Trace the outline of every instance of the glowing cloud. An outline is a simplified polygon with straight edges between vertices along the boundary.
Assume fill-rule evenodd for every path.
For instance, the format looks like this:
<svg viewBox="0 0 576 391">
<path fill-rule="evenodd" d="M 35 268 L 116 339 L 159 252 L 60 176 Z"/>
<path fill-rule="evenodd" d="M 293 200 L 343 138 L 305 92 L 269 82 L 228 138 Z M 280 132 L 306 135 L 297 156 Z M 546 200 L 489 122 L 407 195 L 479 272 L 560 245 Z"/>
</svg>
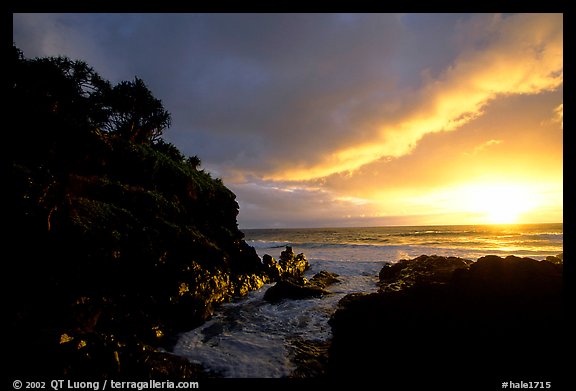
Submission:
<svg viewBox="0 0 576 391">
<path fill-rule="evenodd" d="M 171 113 L 175 122 L 165 138 L 187 155 L 200 155 L 204 168 L 233 190 L 240 205 L 239 225 L 246 227 L 360 226 L 398 224 L 468 224 L 504 221 L 541 222 L 562 221 L 563 149 L 563 14 L 351 14 L 13 14 L 13 39 L 27 57 L 64 55 L 86 61 L 105 77 L 113 81 L 142 77 Z"/>
<path fill-rule="evenodd" d="M 428 80 L 421 90 L 410 93 L 400 100 L 404 103 L 398 107 L 393 120 L 381 117 L 381 124 L 372 128 L 372 140 L 360 142 L 326 154 L 320 163 L 308 166 L 285 169 L 270 175 L 265 179 L 278 180 L 308 180 L 348 170 L 353 170 L 383 157 L 398 157 L 409 153 L 425 134 L 455 130 L 481 115 L 484 107 L 491 101 L 501 96 L 517 94 L 535 94 L 556 89 L 563 84 L 563 31 L 562 14 L 521 14 L 508 17 L 479 15 L 469 28 L 474 30 L 468 39 L 472 41 L 463 43 L 467 49 L 462 51 L 456 61 L 435 80 Z"/>
<path fill-rule="evenodd" d="M 493 146 L 501 144 L 504 141 L 500 140 L 492 139 L 478 145 L 473 149 L 471 153 L 465 152 L 464 153 L 465 155 L 469 155 L 473 156 L 477 155 L 488 148 L 492 147 Z"/>
<path fill-rule="evenodd" d="M 554 121 L 559 123 L 562 130 L 563 128 L 563 104 L 560 104 L 554 111 Z"/>
</svg>

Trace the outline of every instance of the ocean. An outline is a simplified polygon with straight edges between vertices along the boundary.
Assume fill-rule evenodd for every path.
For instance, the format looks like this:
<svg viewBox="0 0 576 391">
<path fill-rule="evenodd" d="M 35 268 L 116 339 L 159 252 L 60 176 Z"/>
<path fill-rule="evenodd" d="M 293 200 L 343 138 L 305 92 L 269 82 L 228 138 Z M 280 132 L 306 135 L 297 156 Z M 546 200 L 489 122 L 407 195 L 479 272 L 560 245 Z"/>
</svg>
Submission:
<svg viewBox="0 0 576 391">
<path fill-rule="evenodd" d="M 173 352 L 205 367 L 223 377 L 236 378 L 277 378 L 293 376 L 305 352 L 327 344 L 332 336 L 328 322 L 340 299 L 349 293 L 376 292 L 378 273 L 385 263 L 414 258 L 422 254 L 460 257 L 472 260 L 491 254 L 502 256 L 514 255 L 541 260 L 563 252 L 563 223 L 553 224 L 503 225 L 411 226 L 354 228 L 244 229 L 247 243 L 254 247 L 261 258 L 266 253 L 278 259 L 285 246 L 292 246 L 294 253 L 304 253 L 312 266 L 305 275 L 308 279 L 321 270 L 337 273 L 342 281 L 326 288 L 332 293 L 324 297 L 302 300 L 286 300 L 273 304 L 262 300 L 268 285 L 235 302 L 222 305 L 208 322 L 195 329 L 181 335 Z"/>
</svg>

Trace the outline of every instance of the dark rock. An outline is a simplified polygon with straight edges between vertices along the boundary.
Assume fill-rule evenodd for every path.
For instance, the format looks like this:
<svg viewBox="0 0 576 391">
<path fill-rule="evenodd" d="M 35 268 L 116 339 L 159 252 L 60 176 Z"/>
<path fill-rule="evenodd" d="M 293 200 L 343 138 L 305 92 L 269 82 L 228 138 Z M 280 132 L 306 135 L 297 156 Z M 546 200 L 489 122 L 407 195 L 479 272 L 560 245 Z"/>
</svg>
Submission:
<svg viewBox="0 0 576 391">
<path fill-rule="evenodd" d="M 290 375 L 289 378 L 317 379 L 321 378 L 325 379 L 327 375 L 328 350 L 330 345 L 329 341 L 318 341 L 304 340 L 297 338 L 290 340 L 288 345 L 290 361 L 297 366 Z"/>
<path fill-rule="evenodd" d="M 546 257 L 546 261 L 556 264 L 562 265 L 563 263 L 563 253 L 561 253 L 555 256 L 548 256 Z"/>
<path fill-rule="evenodd" d="M 287 246 L 286 245 L 285 250 L 281 251 L 280 260 L 281 263 L 285 265 L 286 264 L 292 261 L 293 261 L 295 254 L 291 246 Z"/>
<path fill-rule="evenodd" d="M 337 278 L 338 274 L 322 270 L 313 276 L 310 280 L 310 284 L 317 286 L 321 288 L 325 288 L 330 285 L 341 281 Z"/>
<path fill-rule="evenodd" d="M 316 297 L 320 297 L 330 293 L 319 287 L 308 283 L 302 283 L 293 279 L 285 279 L 278 282 L 267 290 L 264 296 L 264 300 L 271 302 L 277 302 L 284 299 L 304 299 Z"/>
<path fill-rule="evenodd" d="M 390 264 L 386 264 L 381 270 L 379 274 L 380 284 L 380 291 L 395 291 L 408 288 L 416 284 L 430 284 L 435 283 L 442 284 L 448 282 L 452 277 L 454 271 L 458 269 L 467 269 L 472 261 L 456 257 L 445 257 L 434 255 L 430 256 L 422 255 L 411 260 L 401 260 L 396 263 Z"/>
<path fill-rule="evenodd" d="M 211 325 L 211 326 L 203 328 L 202 333 L 204 335 L 203 342 L 205 343 L 209 341 L 213 338 L 222 334 L 224 330 L 224 327 L 222 323 L 215 323 Z"/>
<path fill-rule="evenodd" d="M 286 250 L 281 252 L 279 263 L 282 271 L 282 276 L 303 276 L 304 272 L 309 269 L 310 266 L 304 254 L 302 253 L 295 255 L 295 254 L 290 246 L 286 246 Z"/>
<path fill-rule="evenodd" d="M 339 308 L 343 309 L 344 308 L 348 308 L 349 305 L 354 305 L 354 303 L 358 301 L 361 298 L 369 295 L 368 293 L 358 292 L 354 292 L 356 293 L 351 293 L 346 295 L 341 299 L 339 300 L 338 304 Z"/>
<path fill-rule="evenodd" d="M 263 257 L 263 264 L 265 272 L 270 278 L 273 282 L 279 280 L 281 275 L 282 271 L 280 266 L 274 258 L 267 254 L 266 253 Z"/>
<path fill-rule="evenodd" d="M 469 269 L 457 268 L 449 279 L 444 268 L 439 268 L 439 276 L 427 275 L 416 283 L 395 291 L 383 291 L 375 294 L 350 296 L 341 300 L 339 308 L 330 320 L 333 336 L 329 359 L 329 373 L 332 377 L 362 379 L 369 384 L 373 379 L 405 389 L 440 387 L 444 389 L 488 389 L 502 379 L 531 374 L 545 377 L 560 384 L 565 362 L 558 349 L 563 343 L 567 330 L 564 314 L 562 292 L 562 267 L 549 262 L 524 258 L 487 256 L 470 265 Z M 383 280 L 395 278 L 402 273 L 389 268 L 383 275 Z"/>
<path fill-rule="evenodd" d="M 271 281 L 277 281 L 276 285 L 269 287 L 264 296 L 264 300 L 272 302 L 277 302 L 283 299 L 301 299 L 315 297 L 320 297 L 328 293 L 321 284 L 326 283 L 337 276 L 331 273 L 325 272 L 319 273 L 311 283 L 304 276 L 305 271 L 311 266 L 303 253 L 295 255 L 291 246 L 286 246 L 285 250 L 281 252 L 280 258 L 278 262 L 268 254 L 264 255 L 262 260 L 265 272 Z"/>
<path fill-rule="evenodd" d="M 275 267 L 277 264 L 276 260 L 274 258 L 267 254 L 266 253 L 263 257 L 263 262 L 264 266 L 269 267 Z"/>
<path fill-rule="evenodd" d="M 528 297 L 548 295 L 559 295 L 562 287 L 562 266 L 546 261 L 538 261 L 533 259 L 508 256 L 504 259 L 493 255 L 480 258 L 470 266 L 468 273 L 457 274 L 453 284 L 460 293 L 478 296 L 482 295 L 515 296 L 521 296 Z"/>
</svg>

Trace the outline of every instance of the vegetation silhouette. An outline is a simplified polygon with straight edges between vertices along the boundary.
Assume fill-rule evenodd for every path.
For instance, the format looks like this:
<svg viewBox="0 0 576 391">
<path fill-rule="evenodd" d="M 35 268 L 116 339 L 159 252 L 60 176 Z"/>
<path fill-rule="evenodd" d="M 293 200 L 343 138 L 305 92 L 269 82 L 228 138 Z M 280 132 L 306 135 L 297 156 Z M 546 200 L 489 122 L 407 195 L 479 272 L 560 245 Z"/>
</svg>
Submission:
<svg viewBox="0 0 576 391">
<path fill-rule="evenodd" d="M 113 85 L 84 62 L 61 57 L 27 59 L 17 47 L 12 46 L 11 55 L 9 110 L 13 121 L 5 140 L 3 170 L 6 174 L 9 203 L 7 245 L 11 267 L 8 289 L 9 329 L 12 373 L 27 375 L 77 375 L 106 377 L 112 374 L 148 376 L 191 374 L 191 363 L 157 352 L 156 346 L 169 346 L 176 332 L 191 328 L 209 317 L 212 304 L 228 300 L 239 293 L 260 287 L 266 277 L 256 251 L 246 243 L 237 225 L 238 204 L 233 193 L 201 168 L 198 156 L 186 157 L 173 145 L 161 138 L 171 122 L 170 114 L 139 77 Z"/>
</svg>

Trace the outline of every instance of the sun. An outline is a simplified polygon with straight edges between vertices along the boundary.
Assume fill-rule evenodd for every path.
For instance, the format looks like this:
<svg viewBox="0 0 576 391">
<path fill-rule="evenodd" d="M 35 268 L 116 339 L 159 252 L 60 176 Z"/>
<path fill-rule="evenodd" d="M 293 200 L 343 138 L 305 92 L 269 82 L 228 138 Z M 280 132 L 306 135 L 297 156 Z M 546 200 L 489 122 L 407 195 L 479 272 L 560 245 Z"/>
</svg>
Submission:
<svg viewBox="0 0 576 391">
<path fill-rule="evenodd" d="M 385 197 L 379 194 L 380 200 L 377 205 L 382 209 L 378 212 L 382 215 L 390 214 L 392 210 L 404 211 L 406 217 L 410 215 L 423 217 L 419 224 L 489 225 L 494 224 L 521 224 L 542 221 L 551 221 L 549 217 L 543 217 L 556 210 L 550 207 L 555 203 L 561 205 L 561 196 L 556 187 L 552 187 L 538 183 L 532 183 L 528 180 L 508 181 L 504 179 L 482 178 L 436 189 L 428 192 L 422 191 L 416 194 L 402 194 L 396 197 L 399 201 L 395 204 L 390 203 L 391 196 Z"/>
<path fill-rule="evenodd" d="M 499 192 L 495 194 L 485 194 L 484 196 L 477 199 L 477 210 L 483 213 L 486 223 L 493 224 L 510 224 L 517 223 L 521 214 L 529 209 L 520 198 L 516 197 L 511 194 Z"/>
<path fill-rule="evenodd" d="M 516 184 L 498 183 L 482 183 L 484 184 L 472 185 L 464 189 L 462 196 L 466 198 L 463 200 L 466 210 L 478 216 L 479 223 L 488 224 L 510 224 L 519 223 L 522 215 L 534 209 L 535 205 L 534 198 L 532 194 L 526 186 Z"/>
</svg>

